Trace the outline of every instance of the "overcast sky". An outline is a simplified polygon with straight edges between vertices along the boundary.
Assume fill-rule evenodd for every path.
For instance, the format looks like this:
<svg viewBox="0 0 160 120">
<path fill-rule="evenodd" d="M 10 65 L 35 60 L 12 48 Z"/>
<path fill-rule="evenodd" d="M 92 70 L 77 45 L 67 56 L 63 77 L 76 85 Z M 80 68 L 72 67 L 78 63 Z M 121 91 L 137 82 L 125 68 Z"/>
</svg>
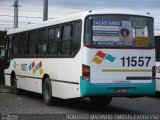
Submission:
<svg viewBox="0 0 160 120">
<path fill-rule="evenodd" d="M 155 19 L 155 28 L 156 30 L 160 30 L 160 0 L 48 0 L 49 2 L 49 16 L 50 20 L 57 17 L 75 12 L 77 12 L 87 10 L 116 10 L 114 9 L 121 10 L 127 10 L 138 11 L 146 13 L 150 13 Z M 20 4 L 19 11 L 19 27 L 25 26 L 29 23 L 38 23 L 38 22 L 42 21 L 42 16 L 43 16 L 42 12 L 43 8 L 43 0 L 19 0 L 19 6 Z M 12 6 L 14 2 L 14 0 L 0 0 L 0 29 L 5 29 L 12 28 L 13 26 L 13 8 Z"/>
</svg>

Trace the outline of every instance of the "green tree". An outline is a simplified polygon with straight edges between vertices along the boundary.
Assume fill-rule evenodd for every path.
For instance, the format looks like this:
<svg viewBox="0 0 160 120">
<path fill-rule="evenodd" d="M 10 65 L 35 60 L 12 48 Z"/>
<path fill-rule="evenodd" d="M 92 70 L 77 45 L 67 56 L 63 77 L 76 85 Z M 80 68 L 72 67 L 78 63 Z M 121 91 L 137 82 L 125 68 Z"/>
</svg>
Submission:
<svg viewBox="0 0 160 120">
<path fill-rule="evenodd" d="M 7 31 L 0 31 L 0 45 L 4 45 L 5 41 L 5 36 L 7 35 Z"/>
</svg>

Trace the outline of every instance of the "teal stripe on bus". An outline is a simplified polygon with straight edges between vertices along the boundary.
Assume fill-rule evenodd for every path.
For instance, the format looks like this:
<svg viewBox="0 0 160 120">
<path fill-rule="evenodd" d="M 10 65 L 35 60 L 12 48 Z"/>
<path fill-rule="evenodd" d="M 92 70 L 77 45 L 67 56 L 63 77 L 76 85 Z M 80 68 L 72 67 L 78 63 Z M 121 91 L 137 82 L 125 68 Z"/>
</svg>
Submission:
<svg viewBox="0 0 160 120">
<path fill-rule="evenodd" d="M 80 91 L 81 97 L 90 96 L 102 95 L 115 96 L 123 96 L 121 97 L 126 96 L 151 96 L 155 95 L 156 85 L 156 81 L 154 80 L 153 79 L 151 83 L 129 83 L 123 84 L 125 83 L 121 84 L 113 83 L 114 84 L 108 83 L 104 83 L 106 84 L 100 83 L 92 83 L 88 80 L 83 80 L 81 76 L 80 78 Z M 115 89 L 117 89 L 118 88 L 127 88 L 128 90 L 128 92 L 126 93 L 116 93 Z"/>
</svg>

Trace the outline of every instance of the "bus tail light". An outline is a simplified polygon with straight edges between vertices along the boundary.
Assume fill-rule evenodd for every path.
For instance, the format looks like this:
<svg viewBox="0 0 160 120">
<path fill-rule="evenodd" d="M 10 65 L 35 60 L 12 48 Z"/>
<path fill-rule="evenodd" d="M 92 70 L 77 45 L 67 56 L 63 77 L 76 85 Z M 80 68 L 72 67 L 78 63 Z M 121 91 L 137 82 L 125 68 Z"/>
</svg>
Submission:
<svg viewBox="0 0 160 120">
<path fill-rule="evenodd" d="M 152 79 L 154 80 L 156 76 L 156 67 L 154 65 L 152 68 Z"/>
<path fill-rule="evenodd" d="M 83 80 L 90 80 L 90 66 L 84 65 L 83 63 L 82 68 L 82 76 Z"/>
</svg>

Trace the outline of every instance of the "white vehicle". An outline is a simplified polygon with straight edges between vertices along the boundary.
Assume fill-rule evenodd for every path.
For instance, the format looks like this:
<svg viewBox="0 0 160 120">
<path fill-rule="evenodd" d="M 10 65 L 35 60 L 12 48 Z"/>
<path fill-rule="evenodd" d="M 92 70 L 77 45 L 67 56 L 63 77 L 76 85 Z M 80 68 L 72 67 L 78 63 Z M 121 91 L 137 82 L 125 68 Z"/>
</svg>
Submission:
<svg viewBox="0 0 160 120">
<path fill-rule="evenodd" d="M 160 92 L 160 34 L 159 36 L 157 35 L 155 36 L 156 46 L 156 91 L 159 92 Z"/>
<path fill-rule="evenodd" d="M 9 69 L 5 70 L 5 75 L 6 85 L 11 85 L 15 86 L 15 93 L 18 94 L 21 89 L 35 92 L 43 94 L 44 102 L 49 106 L 56 97 L 65 99 L 83 97 L 89 97 L 93 103 L 100 104 L 108 104 L 111 102 L 112 96 L 119 96 L 130 97 L 154 95 L 155 93 L 155 80 L 153 75 L 155 66 L 155 49 L 153 31 L 153 18 L 147 15 L 134 14 L 126 12 L 124 13 L 90 11 L 79 13 L 49 22 L 44 22 L 40 24 L 33 25 L 23 28 L 13 29 L 8 32 L 8 38 L 12 41 L 11 50 L 11 58 L 12 58 Z"/>
</svg>

